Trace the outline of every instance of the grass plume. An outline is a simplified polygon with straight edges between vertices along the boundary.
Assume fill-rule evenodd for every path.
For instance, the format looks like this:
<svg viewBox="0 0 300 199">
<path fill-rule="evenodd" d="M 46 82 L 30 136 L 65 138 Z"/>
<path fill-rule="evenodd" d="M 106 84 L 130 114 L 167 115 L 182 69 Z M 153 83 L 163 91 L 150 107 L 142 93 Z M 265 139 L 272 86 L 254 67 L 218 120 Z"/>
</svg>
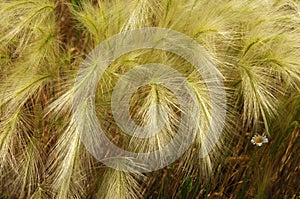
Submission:
<svg viewBox="0 0 300 199">
<path fill-rule="evenodd" d="M 203 198 L 299 198 L 299 186 L 297 180 L 299 172 L 299 152 L 300 68 L 300 2 L 296 0 L 160 0 L 89 0 L 85 1 L 73 0 L 2 0 L 0 4 L 0 198 Z M 187 113 L 175 93 L 162 84 L 152 83 L 139 87 L 130 98 L 128 106 L 131 119 L 141 127 L 151 126 L 147 129 L 160 131 L 152 137 L 143 139 L 126 134 L 113 118 L 112 101 L 113 91 L 120 79 L 140 65 L 150 63 L 164 64 L 181 74 L 195 96 L 200 115 L 194 142 L 180 158 L 166 167 L 150 173 L 128 173 L 110 168 L 95 159 L 81 142 L 81 134 L 75 126 L 93 122 L 88 116 L 86 120 L 76 118 L 73 108 L 74 93 L 95 89 L 95 109 L 97 119 L 109 139 L 119 147 L 130 151 L 143 153 L 162 149 L 178 132 L 182 116 Z M 144 27 L 157 27 L 175 30 L 192 38 L 205 49 L 219 70 L 224 81 L 222 88 L 226 91 L 227 105 L 226 121 L 216 124 L 224 127 L 220 139 L 214 135 L 210 127 L 212 120 L 221 121 L 213 112 L 208 84 L 194 67 L 180 56 L 160 50 L 147 49 L 132 51 L 115 60 L 104 72 L 96 87 L 91 87 L 91 82 L 96 81 L 95 69 L 97 60 L 91 60 L 81 75 L 90 74 L 74 88 L 77 73 L 83 60 L 89 57 L 88 53 L 102 42 L 118 33 Z M 250 141 L 255 134 L 267 135 L 270 142 L 260 147 L 253 146 Z M 161 76 L 175 85 L 175 75 L 162 70 Z M 217 143 L 206 157 L 199 159 L 199 153 L 208 151 L 217 138 Z M 148 133 L 144 128 L 134 128 L 132 134 Z M 162 156 L 161 161 L 167 161 L 168 157 Z"/>
</svg>

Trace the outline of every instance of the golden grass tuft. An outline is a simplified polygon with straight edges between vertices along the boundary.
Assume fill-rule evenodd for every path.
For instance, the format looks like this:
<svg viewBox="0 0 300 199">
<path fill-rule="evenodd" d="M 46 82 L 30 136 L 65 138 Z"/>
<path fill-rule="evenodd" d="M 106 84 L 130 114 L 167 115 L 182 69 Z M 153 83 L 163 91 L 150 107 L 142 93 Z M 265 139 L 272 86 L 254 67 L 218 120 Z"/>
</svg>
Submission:
<svg viewBox="0 0 300 199">
<path fill-rule="evenodd" d="M 137 198 L 299 198 L 299 164 L 300 80 L 300 2 L 296 0 L 217 0 L 213 1 L 205 0 L 89 0 L 85 1 L 71 0 L 54 1 L 50 0 L 2 0 L 0 4 L 0 198 Z M 116 145 L 135 152 L 147 152 L 160 149 L 177 133 L 180 116 L 184 113 L 175 94 L 160 84 L 151 84 L 139 88 L 133 95 L 129 104 L 131 117 L 137 124 L 144 126 L 150 123 L 155 127 L 160 121 L 168 124 L 156 135 L 149 139 L 139 139 L 124 134 L 112 117 L 111 102 L 112 92 L 118 80 L 127 72 L 142 64 L 151 63 L 161 63 L 169 66 L 181 73 L 196 96 L 200 114 L 199 124 L 194 142 L 184 155 L 175 162 L 165 168 L 146 174 L 125 172 L 109 168 L 94 158 L 81 143 L 80 134 L 75 124 L 88 122 L 75 119 L 72 109 L 73 94 L 77 91 L 73 86 L 80 64 L 98 44 L 118 33 L 144 27 L 158 27 L 175 30 L 188 35 L 205 48 L 224 77 L 224 87 L 227 97 L 227 116 L 222 135 L 213 150 L 204 158 L 199 159 L 199 151 L 207 150 L 204 144 L 215 139 L 210 130 L 211 118 L 214 118 L 209 92 L 205 81 L 192 65 L 182 58 L 171 53 L 158 50 L 144 50 L 131 52 L 114 61 L 105 72 L 98 84 L 95 101 L 98 120 L 108 136 Z M 250 141 L 253 134 L 266 134 L 270 142 L 261 147 L 253 146 Z M 163 108 L 164 114 L 158 109 L 149 109 L 159 103 Z M 81 83 L 86 86 L 88 80 Z"/>
</svg>

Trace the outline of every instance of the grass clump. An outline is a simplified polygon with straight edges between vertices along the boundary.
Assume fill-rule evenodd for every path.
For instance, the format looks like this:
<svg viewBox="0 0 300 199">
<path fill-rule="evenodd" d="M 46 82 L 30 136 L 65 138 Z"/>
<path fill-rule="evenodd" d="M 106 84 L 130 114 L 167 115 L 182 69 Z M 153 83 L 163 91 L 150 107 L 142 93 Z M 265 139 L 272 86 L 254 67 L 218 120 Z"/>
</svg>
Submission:
<svg viewBox="0 0 300 199">
<path fill-rule="evenodd" d="M 299 186 L 297 180 L 299 173 L 299 133 L 300 111 L 300 3 L 296 0 L 253 0 L 214 1 L 202 0 L 150 0 L 118 1 L 103 0 L 73 1 L 32 0 L 28 1 L 12 0 L 1 0 L 0 8 L 0 198 L 216 198 L 299 198 Z M 98 44 L 118 33 L 144 27 L 157 27 L 175 30 L 187 35 L 204 47 L 223 76 L 227 100 L 227 115 L 223 134 L 215 147 L 205 158 L 199 159 L 198 154 L 204 147 L 205 141 L 213 139 L 209 129 L 213 115 L 209 92 L 205 81 L 193 66 L 182 58 L 172 53 L 159 50 L 143 50 L 131 52 L 114 61 L 104 73 L 98 84 L 95 100 L 97 115 L 99 122 L 112 142 L 121 147 L 136 152 L 147 152 L 163 148 L 176 133 L 180 118 L 184 113 L 175 94 L 162 85 L 152 84 L 141 87 L 133 94 L 129 105 L 132 119 L 142 127 L 162 120 L 168 124 L 160 133 L 148 139 L 142 140 L 124 134 L 113 118 L 111 107 L 112 92 L 118 81 L 127 72 L 142 64 L 151 63 L 161 63 L 169 66 L 181 73 L 196 96 L 200 114 L 200 122 L 194 142 L 182 157 L 167 167 L 147 174 L 123 172 L 109 168 L 95 159 L 86 149 L 82 143 L 75 124 L 86 121 L 75 120 L 72 111 L 73 94 L 77 91 L 73 87 L 76 76 L 81 63 Z M 253 146 L 250 140 L 256 134 L 268 136 L 269 142 L 261 147 Z M 165 113 L 149 108 L 157 104 L 163 105 Z"/>
</svg>

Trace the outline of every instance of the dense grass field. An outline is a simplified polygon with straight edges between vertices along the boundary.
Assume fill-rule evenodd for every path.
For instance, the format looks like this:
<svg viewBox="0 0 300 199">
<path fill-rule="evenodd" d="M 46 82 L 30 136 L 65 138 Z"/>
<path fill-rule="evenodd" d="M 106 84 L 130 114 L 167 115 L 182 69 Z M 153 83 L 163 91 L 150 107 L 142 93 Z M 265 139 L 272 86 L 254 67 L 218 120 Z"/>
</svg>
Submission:
<svg viewBox="0 0 300 199">
<path fill-rule="evenodd" d="M 0 0 L 0 198 L 60 199 L 83 198 L 132 199 L 143 198 L 217 198 L 300 199 L 300 135 L 300 0 L 97 0 Z M 149 63 L 162 63 L 179 72 L 195 97 L 198 115 L 195 136 L 187 151 L 173 163 L 151 172 L 129 172 L 112 168 L 104 164 L 91 154 L 82 141 L 82 134 L 89 135 L 92 121 L 89 117 L 90 112 L 95 112 L 98 122 L 108 138 L 118 147 L 137 153 L 144 153 L 163 149 L 180 129 L 180 118 L 191 113 L 183 109 L 184 105 L 172 90 L 154 82 L 141 86 L 132 94 L 129 104 L 129 115 L 136 124 L 143 127 L 152 124 L 154 130 L 160 121 L 166 125 L 156 134 L 150 138 L 141 139 L 125 134 L 113 116 L 112 103 L 114 89 L 120 79 L 140 65 Z M 82 82 L 78 81 L 81 64 L 98 45 L 117 34 L 145 27 L 156 27 L 179 32 L 191 38 L 206 51 L 192 52 L 198 59 L 209 56 L 212 61 L 202 61 L 203 65 L 214 63 L 224 84 L 217 88 L 226 91 L 226 117 L 224 122 L 214 111 L 209 84 L 190 62 L 174 53 L 158 49 L 140 49 L 125 54 L 112 62 L 102 75 L 97 84 L 93 110 L 87 109 L 86 115 L 74 111 L 74 96 L 92 86 L 93 79 L 88 76 Z M 213 119 L 222 127 L 222 133 L 211 151 L 208 146 L 215 138 L 215 133 L 211 127 Z M 82 74 L 95 74 L 93 67 L 88 65 Z M 209 151 L 208 155 L 199 159 L 199 151 Z M 158 104 L 164 109 L 153 109 Z M 92 58 L 88 64 L 98 61 Z M 133 134 L 141 132 L 135 128 Z M 80 130 L 84 125 L 88 129 Z M 124 93 L 129 88 L 123 88 Z"/>
</svg>

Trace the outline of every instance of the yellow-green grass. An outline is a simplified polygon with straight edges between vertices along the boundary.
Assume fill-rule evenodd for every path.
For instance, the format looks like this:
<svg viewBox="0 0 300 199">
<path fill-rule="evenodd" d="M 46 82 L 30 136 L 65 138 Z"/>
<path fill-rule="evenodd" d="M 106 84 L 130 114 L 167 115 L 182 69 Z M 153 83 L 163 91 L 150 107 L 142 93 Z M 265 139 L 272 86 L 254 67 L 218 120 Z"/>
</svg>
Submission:
<svg viewBox="0 0 300 199">
<path fill-rule="evenodd" d="M 174 0 L 89 0 L 85 1 L 51 0 L 1 0 L 0 5 L 0 198 L 129 198 L 300 198 L 300 188 L 298 182 L 299 171 L 300 73 L 300 2 L 296 0 Z M 203 145 L 203 139 L 210 136 L 207 130 L 212 114 L 208 91 L 203 79 L 192 66 L 180 57 L 168 52 L 157 50 L 144 50 L 131 52 L 114 61 L 99 81 L 96 96 L 96 109 L 99 122 L 107 131 L 107 136 L 121 147 L 139 151 L 149 151 L 160 148 L 168 142 L 177 129 L 176 122 L 181 110 L 178 106 L 178 101 L 168 89 L 155 84 L 142 87 L 135 92 L 130 103 L 132 118 L 140 125 L 147 125 L 147 115 L 150 107 L 160 99 L 160 103 L 167 107 L 167 113 L 171 119 L 171 131 L 141 142 L 121 132 L 113 118 L 110 103 L 112 91 L 118 80 L 128 71 L 141 64 L 150 63 L 163 63 L 181 72 L 195 93 L 200 109 L 201 121 L 195 141 L 188 151 L 176 162 L 163 169 L 146 174 L 117 171 L 102 164 L 87 151 L 81 141 L 72 118 L 73 85 L 80 65 L 90 51 L 103 41 L 118 33 L 144 27 L 159 27 L 175 30 L 185 34 L 192 38 L 205 48 L 224 77 L 227 101 L 227 116 L 223 135 L 215 148 L 206 158 L 198 159 L 198 152 Z M 269 142 L 261 147 L 254 146 L 250 141 L 254 134 L 264 134 L 269 137 Z"/>
</svg>

